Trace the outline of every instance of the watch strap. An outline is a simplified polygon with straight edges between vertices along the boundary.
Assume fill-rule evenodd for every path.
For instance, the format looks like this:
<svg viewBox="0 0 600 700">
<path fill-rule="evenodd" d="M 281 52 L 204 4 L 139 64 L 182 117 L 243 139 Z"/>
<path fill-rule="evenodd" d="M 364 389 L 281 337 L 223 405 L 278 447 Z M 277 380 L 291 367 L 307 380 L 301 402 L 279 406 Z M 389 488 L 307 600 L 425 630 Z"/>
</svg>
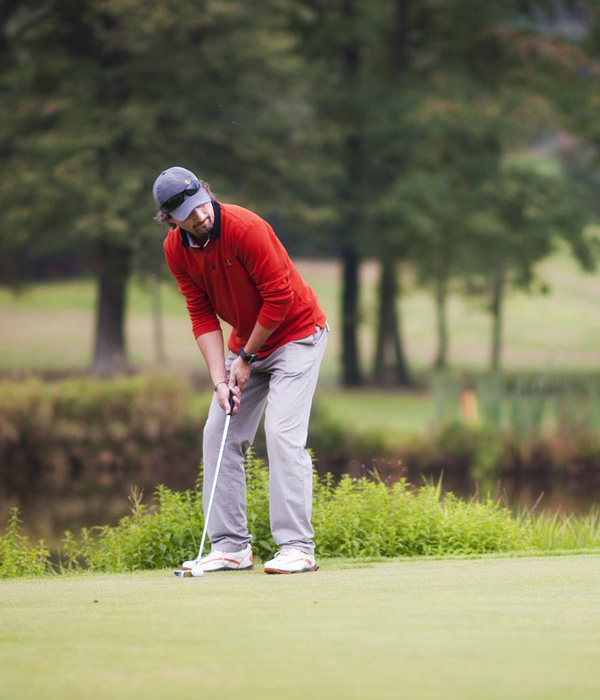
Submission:
<svg viewBox="0 0 600 700">
<path fill-rule="evenodd" d="M 247 353 L 243 347 L 242 347 L 239 352 L 239 356 L 240 356 L 242 360 L 249 364 L 251 364 L 255 362 L 258 357 L 258 354 L 251 354 Z"/>
</svg>

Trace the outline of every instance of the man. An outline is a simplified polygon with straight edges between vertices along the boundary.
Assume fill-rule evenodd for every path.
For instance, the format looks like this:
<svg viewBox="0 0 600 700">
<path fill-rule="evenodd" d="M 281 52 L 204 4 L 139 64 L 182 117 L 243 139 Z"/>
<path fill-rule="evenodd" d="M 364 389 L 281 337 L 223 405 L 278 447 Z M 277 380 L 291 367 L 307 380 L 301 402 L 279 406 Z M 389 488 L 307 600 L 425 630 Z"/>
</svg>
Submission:
<svg viewBox="0 0 600 700">
<path fill-rule="evenodd" d="M 312 504 L 312 462 L 305 448 L 311 406 L 328 332 L 325 316 L 312 289 L 302 279 L 271 227 L 255 213 L 241 207 L 216 201 L 207 184 L 182 167 L 172 167 L 158 175 L 152 191 L 160 210 L 156 218 L 171 227 L 164 244 L 167 263 L 185 297 L 196 341 L 207 365 L 215 392 L 204 431 L 204 509 L 206 514 L 226 413 L 232 415 L 208 529 L 212 552 L 202 559 L 184 562 L 181 568 L 190 569 L 200 562 L 205 572 L 253 569 L 251 538 L 247 528 L 244 454 L 253 441 L 264 411 L 269 470 L 271 531 L 280 551 L 265 566 L 265 573 L 298 573 L 316 570 L 311 512 Z M 227 359 L 218 316 L 231 326 Z"/>
</svg>

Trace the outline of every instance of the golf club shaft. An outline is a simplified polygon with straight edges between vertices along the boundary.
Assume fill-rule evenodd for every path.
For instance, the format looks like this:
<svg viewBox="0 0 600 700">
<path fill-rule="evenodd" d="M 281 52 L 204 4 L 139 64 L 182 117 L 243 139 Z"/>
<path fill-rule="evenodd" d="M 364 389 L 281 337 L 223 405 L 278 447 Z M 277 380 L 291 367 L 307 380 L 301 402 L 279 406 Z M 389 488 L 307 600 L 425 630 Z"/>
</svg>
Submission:
<svg viewBox="0 0 600 700">
<path fill-rule="evenodd" d="M 229 399 L 230 405 L 230 413 L 226 415 L 223 433 L 220 446 L 212 487 L 206 512 L 204 525 L 199 552 L 198 559 L 202 558 L 207 531 L 219 474 L 223 457 L 226 441 L 234 405 L 233 398 L 233 394 L 230 390 L 230 395 Z"/>
</svg>

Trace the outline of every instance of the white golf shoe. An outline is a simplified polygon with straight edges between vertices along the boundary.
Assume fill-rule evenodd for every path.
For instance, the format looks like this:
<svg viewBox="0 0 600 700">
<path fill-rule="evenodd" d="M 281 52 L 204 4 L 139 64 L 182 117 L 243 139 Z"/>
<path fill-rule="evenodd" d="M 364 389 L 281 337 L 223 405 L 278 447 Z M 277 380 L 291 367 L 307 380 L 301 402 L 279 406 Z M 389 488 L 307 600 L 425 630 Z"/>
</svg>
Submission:
<svg viewBox="0 0 600 700">
<path fill-rule="evenodd" d="M 315 571 L 319 568 L 316 564 L 314 556 L 291 547 L 284 547 L 270 560 L 265 563 L 264 568 L 264 572 L 268 574 L 283 574 L 302 573 L 311 571 Z"/>
<path fill-rule="evenodd" d="M 251 545 L 248 545 L 245 549 L 235 552 L 227 552 L 219 550 L 213 550 L 206 556 L 200 559 L 185 561 L 180 568 L 183 570 L 191 570 L 196 566 L 200 565 L 205 573 L 232 570 L 253 570 L 254 566 Z"/>
</svg>

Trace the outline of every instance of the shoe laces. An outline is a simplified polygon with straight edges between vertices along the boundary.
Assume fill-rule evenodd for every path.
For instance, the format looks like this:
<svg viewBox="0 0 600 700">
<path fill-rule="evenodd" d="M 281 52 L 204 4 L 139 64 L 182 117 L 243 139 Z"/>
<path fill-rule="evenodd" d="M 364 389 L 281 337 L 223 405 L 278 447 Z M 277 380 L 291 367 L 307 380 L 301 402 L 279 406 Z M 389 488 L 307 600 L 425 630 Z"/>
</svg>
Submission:
<svg viewBox="0 0 600 700">
<path fill-rule="evenodd" d="M 275 559 L 281 558 L 282 559 L 289 559 L 293 557 L 297 557 L 301 553 L 293 548 L 289 547 L 284 547 L 275 555 Z"/>
</svg>

